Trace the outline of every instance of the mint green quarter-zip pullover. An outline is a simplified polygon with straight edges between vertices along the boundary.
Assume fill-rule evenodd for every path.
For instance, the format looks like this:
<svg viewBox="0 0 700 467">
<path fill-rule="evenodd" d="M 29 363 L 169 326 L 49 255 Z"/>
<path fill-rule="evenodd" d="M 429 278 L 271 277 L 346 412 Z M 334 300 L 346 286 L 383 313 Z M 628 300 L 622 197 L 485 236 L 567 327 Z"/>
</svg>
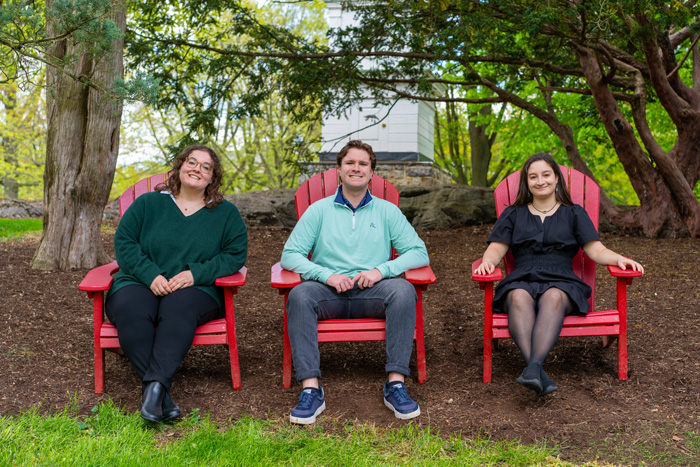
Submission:
<svg viewBox="0 0 700 467">
<path fill-rule="evenodd" d="M 325 283 L 332 274 L 346 275 L 351 278 L 363 271 L 377 268 L 384 278 L 396 277 L 408 270 L 429 265 L 429 258 L 425 245 L 398 207 L 383 199 L 372 197 L 369 202 L 354 211 L 340 201 L 337 193 L 313 203 L 302 216 L 284 246 L 280 265 L 285 269 L 300 273 L 303 279 Z M 390 261 L 392 247 L 396 249 L 400 256 Z M 313 254 L 308 258 L 310 250 Z"/>
</svg>

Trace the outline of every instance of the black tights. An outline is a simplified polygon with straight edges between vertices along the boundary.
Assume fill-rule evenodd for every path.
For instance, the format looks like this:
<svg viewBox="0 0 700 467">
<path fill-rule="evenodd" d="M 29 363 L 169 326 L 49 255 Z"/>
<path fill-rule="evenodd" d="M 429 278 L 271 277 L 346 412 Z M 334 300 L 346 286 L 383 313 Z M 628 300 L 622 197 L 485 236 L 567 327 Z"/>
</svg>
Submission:
<svg viewBox="0 0 700 467">
<path fill-rule="evenodd" d="M 514 289 L 507 294 L 506 305 L 508 312 L 509 330 L 525 361 L 526 365 L 542 363 L 556 342 L 562 329 L 564 317 L 572 312 L 571 302 L 567 294 L 556 288 L 550 288 L 535 301 L 529 293 L 522 289 Z"/>
<path fill-rule="evenodd" d="M 109 298 L 106 305 L 106 313 L 110 321 L 117 327 L 120 345 L 142 382 L 160 381 L 169 392 L 173 377 L 192 344 L 197 327 L 215 318 L 219 308 L 218 303 L 207 293 L 193 287 L 180 289 L 162 297 L 155 296 L 148 287 L 140 285 L 129 285 L 120 289 Z"/>
</svg>

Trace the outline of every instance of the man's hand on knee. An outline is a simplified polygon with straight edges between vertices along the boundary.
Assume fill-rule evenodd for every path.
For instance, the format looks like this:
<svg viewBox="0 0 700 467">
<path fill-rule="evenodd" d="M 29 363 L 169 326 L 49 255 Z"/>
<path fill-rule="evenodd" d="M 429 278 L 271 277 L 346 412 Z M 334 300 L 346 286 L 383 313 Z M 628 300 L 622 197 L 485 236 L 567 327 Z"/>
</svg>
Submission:
<svg viewBox="0 0 700 467">
<path fill-rule="evenodd" d="M 326 283 L 327 285 L 336 289 L 337 293 L 341 293 L 353 289 L 354 283 L 352 279 L 345 275 L 332 274 L 327 280 Z"/>
<path fill-rule="evenodd" d="M 356 275 L 352 280 L 353 284 L 357 283 L 360 289 L 371 288 L 378 282 L 382 280 L 382 274 L 378 271 L 379 270 L 375 268 L 367 271 L 363 271 Z"/>
</svg>

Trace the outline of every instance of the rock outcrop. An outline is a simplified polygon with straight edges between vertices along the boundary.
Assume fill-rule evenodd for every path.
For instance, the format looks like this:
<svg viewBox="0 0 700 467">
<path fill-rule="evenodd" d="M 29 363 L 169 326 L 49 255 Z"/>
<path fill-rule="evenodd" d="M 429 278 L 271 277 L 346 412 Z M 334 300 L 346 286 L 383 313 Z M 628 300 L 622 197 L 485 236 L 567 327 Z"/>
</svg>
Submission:
<svg viewBox="0 0 700 467">
<path fill-rule="evenodd" d="M 442 229 L 465 225 L 493 223 L 496 217 L 493 199 L 493 190 L 489 188 L 481 188 L 459 185 L 446 185 L 436 188 L 426 188 L 410 187 L 400 188 L 400 208 L 415 228 L 421 230 Z M 274 226 L 292 228 L 296 223 L 296 213 L 294 203 L 294 189 L 281 190 L 257 191 L 226 196 L 226 199 L 237 205 L 243 217 L 248 225 Z"/>
<path fill-rule="evenodd" d="M 433 189 L 411 188 L 400 189 L 400 208 L 415 228 L 421 230 L 445 229 L 465 225 L 473 225 L 491 223 L 495 222 L 496 215 L 493 197 L 493 189 L 468 186 L 464 185 L 444 185 Z"/>
<path fill-rule="evenodd" d="M 34 203 L 21 200 L 9 199 L 0 199 L 0 218 L 39 218 L 43 217 L 43 210 L 40 202 Z"/>
<path fill-rule="evenodd" d="M 236 205 L 247 225 L 269 226 L 280 227 L 293 227 L 296 223 L 296 211 L 294 203 L 294 197 L 295 189 L 278 189 L 274 190 L 264 190 L 228 195 L 226 199 Z"/>
</svg>

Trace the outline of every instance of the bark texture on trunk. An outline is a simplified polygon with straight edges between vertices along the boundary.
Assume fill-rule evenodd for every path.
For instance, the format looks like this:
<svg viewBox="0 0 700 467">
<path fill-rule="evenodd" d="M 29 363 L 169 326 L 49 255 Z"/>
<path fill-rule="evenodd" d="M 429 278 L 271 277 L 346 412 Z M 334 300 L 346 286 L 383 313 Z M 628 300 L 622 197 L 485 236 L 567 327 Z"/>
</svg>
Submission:
<svg viewBox="0 0 700 467">
<path fill-rule="evenodd" d="M 693 180 L 698 165 L 700 122 L 697 106 L 697 93 L 677 80 L 667 78 L 665 69 L 674 65 L 666 64 L 660 56 L 660 48 L 649 41 L 644 41 L 644 49 L 652 84 L 661 102 L 678 129 L 678 139 L 672 150 L 667 152 L 660 147 L 649 127 L 646 114 L 646 83 L 639 79 L 635 91 L 636 100 L 632 103 L 634 126 L 626 119 L 605 79 L 598 58 L 593 50 L 582 46 L 577 48 L 578 59 L 607 133 L 640 201 L 640 206 L 632 212 L 605 212 L 609 219 L 618 226 L 627 227 L 639 226 L 646 237 L 658 236 L 664 231 L 673 235 L 689 234 L 694 237 L 700 234 L 700 208 L 692 189 L 697 179 Z"/>
<path fill-rule="evenodd" d="M 100 225 L 113 181 L 119 145 L 119 132 L 122 110 L 122 103 L 65 75 L 61 71 L 47 67 L 47 102 L 48 137 L 44 178 L 44 222 L 42 238 L 32 262 L 32 267 L 42 269 L 55 269 L 90 268 L 109 261 L 100 240 Z M 78 54 L 77 59 L 68 66 L 71 73 L 89 78 L 104 88 L 109 88 L 117 78 L 123 77 L 123 38 L 114 42 L 114 53 L 95 61 L 87 54 L 77 50 L 69 40 L 64 40 L 53 45 L 48 53 L 60 59 L 70 54 Z M 124 5 L 113 10 L 112 18 L 123 33 L 126 21 Z M 51 37 L 51 24 L 47 26 Z"/>
<path fill-rule="evenodd" d="M 487 132 L 488 128 L 488 124 L 477 125 L 470 117 L 469 124 L 469 130 L 471 150 L 472 170 L 472 186 L 486 187 L 489 186 L 488 173 L 491 156 L 492 139 Z M 480 107 L 479 114 L 483 116 L 487 116 L 492 113 L 491 105 Z"/>
</svg>

